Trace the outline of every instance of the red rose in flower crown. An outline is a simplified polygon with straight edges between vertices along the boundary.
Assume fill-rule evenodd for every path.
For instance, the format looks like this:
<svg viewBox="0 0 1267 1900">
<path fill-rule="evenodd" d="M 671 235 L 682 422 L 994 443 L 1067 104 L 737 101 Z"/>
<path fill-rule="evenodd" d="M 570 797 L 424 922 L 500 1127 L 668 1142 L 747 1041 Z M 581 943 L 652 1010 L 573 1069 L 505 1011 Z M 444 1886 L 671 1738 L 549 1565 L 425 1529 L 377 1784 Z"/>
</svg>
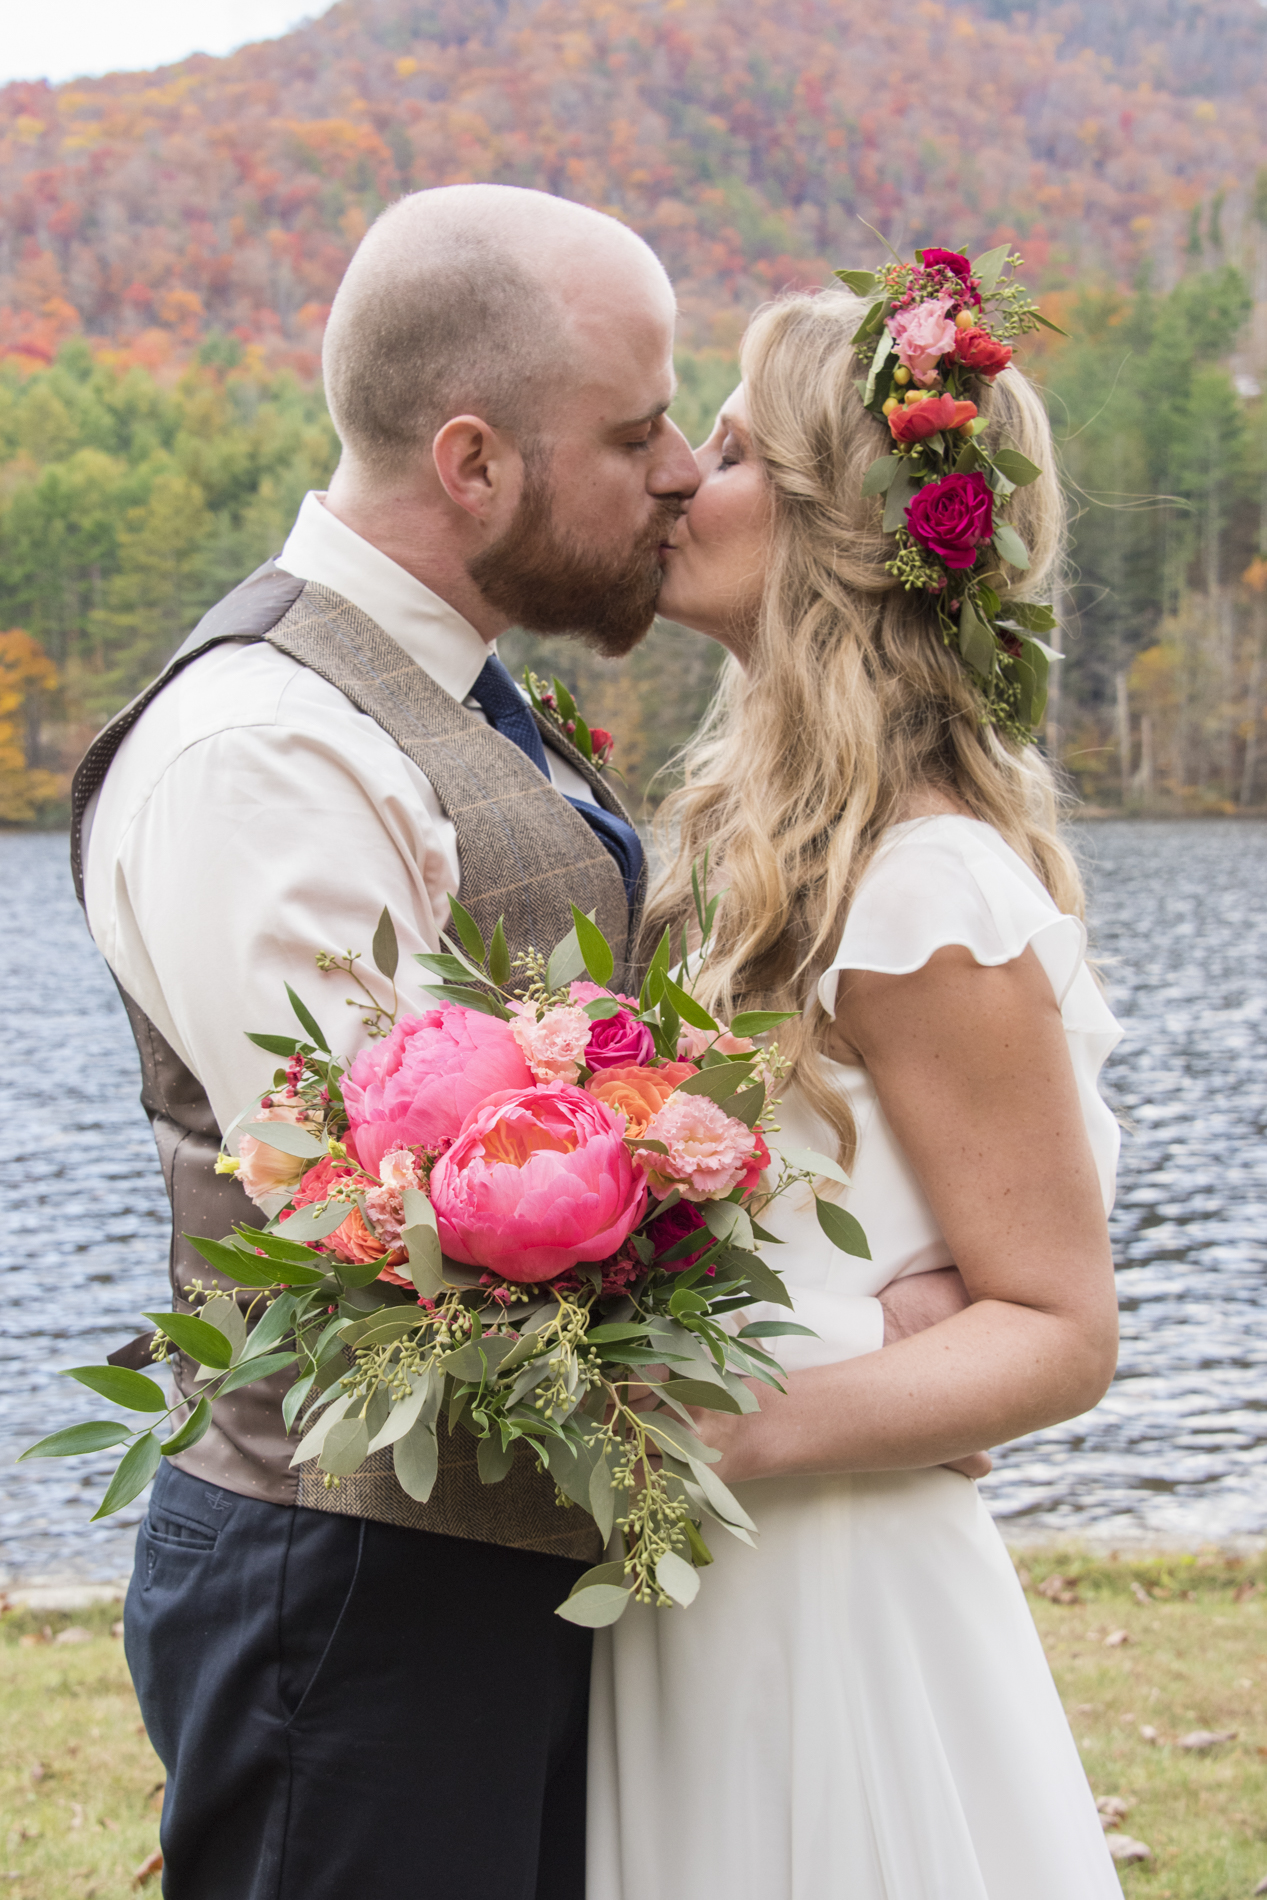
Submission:
<svg viewBox="0 0 1267 1900">
<path fill-rule="evenodd" d="M 889 417 L 889 426 L 894 439 L 900 443 L 907 444 L 926 439 L 936 433 L 961 427 L 975 418 L 978 412 L 974 404 L 944 394 L 896 409 Z"/>
<path fill-rule="evenodd" d="M 963 286 L 963 301 L 979 306 L 981 302 L 980 294 L 972 282 L 971 264 L 966 256 L 939 248 L 929 248 L 920 253 L 924 269 L 946 268 L 960 278 Z"/>
<path fill-rule="evenodd" d="M 940 557 L 948 569 L 969 570 L 974 564 L 978 549 L 993 533 L 993 495 L 984 477 L 978 471 L 966 474 L 953 473 L 920 489 L 905 509 L 906 525 L 915 539 Z"/>
<path fill-rule="evenodd" d="M 998 341 L 982 328 L 975 327 L 957 330 L 953 354 L 956 361 L 969 371 L 992 379 L 1011 363 L 1013 352 L 1011 347 Z"/>
</svg>

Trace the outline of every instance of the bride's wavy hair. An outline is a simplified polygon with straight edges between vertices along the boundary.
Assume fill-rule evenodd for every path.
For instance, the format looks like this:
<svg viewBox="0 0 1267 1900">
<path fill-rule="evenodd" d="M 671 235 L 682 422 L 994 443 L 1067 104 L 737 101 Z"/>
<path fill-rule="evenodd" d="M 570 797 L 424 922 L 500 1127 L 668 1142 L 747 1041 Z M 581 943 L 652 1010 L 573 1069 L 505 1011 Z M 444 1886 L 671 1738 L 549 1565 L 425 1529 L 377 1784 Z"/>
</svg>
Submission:
<svg viewBox="0 0 1267 1900">
<path fill-rule="evenodd" d="M 1075 861 L 1059 837 L 1057 797 L 1050 769 L 1035 746 L 1021 747 L 982 722 L 982 700 L 959 656 L 947 648 L 926 596 L 908 592 L 884 570 L 895 549 L 877 501 L 860 494 L 864 471 L 890 446 L 888 430 L 864 409 L 856 385 L 861 365 L 850 344 L 864 307 L 848 292 L 789 295 L 758 312 L 745 337 L 741 362 L 753 444 L 773 491 L 766 578 L 753 656 L 746 670 L 730 658 L 704 723 L 684 754 L 685 784 L 664 802 L 659 823 L 674 853 L 649 902 L 642 939 L 647 956 L 668 924 L 675 943 L 694 915 L 690 868 L 709 848 L 712 883 L 726 888 L 698 998 L 718 1016 L 751 1007 L 799 1010 L 778 1039 L 809 1102 L 834 1127 L 846 1166 L 852 1158 L 856 1132 L 847 1102 L 822 1060 L 830 1021 L 814 995 L 816 979 L 831 960 L 851 898 L 881 836 L 910 795 L 929 785 L 955 795 L 972 815 L 996 827 L 1066 912 L 1083 914 L 1083 889 Z M 991 448 L 1007 441 L 1044 471 L 1014 496 L 1007 515 L 1031 551 L 1031 566 L 1004 595 L 1040 597 L 1063 555 L 1064 513 L 1048 419 L 1040 397 L 1020 372 L 1009 367 L 981 397 Z"/>
</svg>

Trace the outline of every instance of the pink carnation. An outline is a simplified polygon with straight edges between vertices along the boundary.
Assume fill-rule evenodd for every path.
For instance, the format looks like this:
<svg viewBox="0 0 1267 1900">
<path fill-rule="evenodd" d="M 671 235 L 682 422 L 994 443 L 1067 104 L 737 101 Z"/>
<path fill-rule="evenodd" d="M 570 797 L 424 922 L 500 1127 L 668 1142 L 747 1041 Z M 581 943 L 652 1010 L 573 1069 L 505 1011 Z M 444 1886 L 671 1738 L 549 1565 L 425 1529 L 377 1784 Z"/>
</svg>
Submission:
<svg viewBox="0 0 1267 1900">
<path fill-rule="evenodd" d="M 562 1005 L 551 1009 L 538 1021 L 531 1005 L 525 1005 L 511 1025 L 511 1031 L 533 1075 L 540 1082 L 576 1082 L 593 1026 L 580 1006 Z"/>
<path fill-rule="evenodd" d="M 471 1110 L 495 1091 L 530 1085 L 531 1075 L 508 1023 L 477 1011 L 446 1005 L 400 1021 L 386 1038 L 358 1054 L 342 1081 L 342 1089 L 350 1123 L 347 1147 L 367 1172 L 377 1175 L 383 1157 L 391 1150 L 421 1145 L 433 1150 L 456 1135 Z"/>
<path fill-rule="evenodd" d="M 706 1096 L 675 1092 L 648 1124 L 644 1138 L 662 1143 L 668 1153 L 637 1152 L 653 1192 L 662 1197 L 676 1186 L 686 1200 L 701 1201 L 724 1198 L 745 1176 L 756 1143 L 753 1131 Z"/>
<path fill-rule="evenodd" d="M 927 300 L 906 311 L 896 311 L 888 320 L 888 328 L 896 344 L 899 361 L 910 371 L 916 383 L 926 387 L 935 382 L 939 360 L 955 348 L 956 326 L 948 315 L 952 300 L 948 297 Z"/>
<path fill-rule="evenodd" d="M 481 1267 L 517 1283 L 535 1283 L 551 1279 L 579 1262 L 601 1261 L 616 1253 L 639 1220 L 646 1204 L 646 1186 L 623 1141 L 624 1119 L 583 1090 L 560 1082 L 537 1088 L 504 1092 L 477 1109 L 431 1173 L 430 1190 L 444 1253 L 460 1263 Z"/>
</svg>

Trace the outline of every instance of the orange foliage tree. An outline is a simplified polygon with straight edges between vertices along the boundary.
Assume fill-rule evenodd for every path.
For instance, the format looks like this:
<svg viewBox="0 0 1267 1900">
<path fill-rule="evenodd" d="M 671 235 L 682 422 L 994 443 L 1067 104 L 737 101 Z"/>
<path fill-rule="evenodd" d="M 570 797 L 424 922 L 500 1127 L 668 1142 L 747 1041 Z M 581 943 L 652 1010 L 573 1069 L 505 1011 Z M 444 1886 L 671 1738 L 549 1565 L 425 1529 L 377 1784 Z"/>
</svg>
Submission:
<svg viewBox="0 0 1267 1900">
<path fill-rule="evenodd" d="M 41 808 L 62 797 L 66 784 L 59 775 L 29 764 L 26 712 L 35 696 L 54 691 L 58 683 L 57 670 L 32 635 L 18 628 L 0 632 L 0 823 L 27 823 L 38 816 Z"/>
</svg>

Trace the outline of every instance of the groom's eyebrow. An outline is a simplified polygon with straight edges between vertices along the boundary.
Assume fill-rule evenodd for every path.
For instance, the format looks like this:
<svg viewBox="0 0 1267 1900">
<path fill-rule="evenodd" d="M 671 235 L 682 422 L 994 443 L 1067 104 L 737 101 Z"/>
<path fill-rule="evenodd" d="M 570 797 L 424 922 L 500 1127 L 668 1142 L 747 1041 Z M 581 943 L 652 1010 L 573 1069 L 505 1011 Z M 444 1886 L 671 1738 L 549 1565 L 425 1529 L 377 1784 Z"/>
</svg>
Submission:
<svg viewBox="0 0 1267 1900">
<path fill-rule="evenodd" d="M 625 430 L 648 425 L 666 413 L 671 405 L 671 399 L 660 403 L 637 417 L 616 423 L 613 427 L 613 431 L 619 433 Z"/>
</svg>

